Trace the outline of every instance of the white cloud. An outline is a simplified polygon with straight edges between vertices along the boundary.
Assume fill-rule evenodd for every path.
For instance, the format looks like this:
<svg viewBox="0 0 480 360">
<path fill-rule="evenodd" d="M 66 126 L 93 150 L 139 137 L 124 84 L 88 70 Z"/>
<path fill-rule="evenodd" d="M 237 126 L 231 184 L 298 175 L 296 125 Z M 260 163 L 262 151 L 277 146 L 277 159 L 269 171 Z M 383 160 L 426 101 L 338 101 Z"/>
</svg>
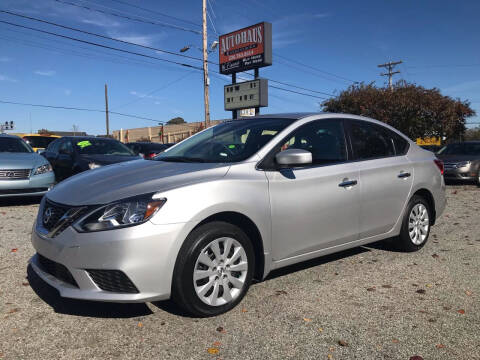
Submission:
<svg viewBox="0 0 480 360">
<path fill-rule="evenodd" d="M 56 73 L 56 71 L 52 70 L 35 70 L 34 73 L 41 76 L 54 76 Z"/>
<path fill-rule="evenodd" d="M 5 75 L 1 75 L 0 73 L 0 81 L 11 82 L 18 82 L 18 80 L 11 78 Z"/>
<path fill-rule="evenodd" d="M 317 19 L 322 18 L 332 17 L 331 16 L 333 15 L 330 13 L 317 13 L 319 14 L 314 14 L 313 17 Z"/>
<path fill-rule="evenodd" d="M 67 96 L 71 95 L 71 90 L 69 89 L 65 89 L 64 92 L 65 95 Z"/>
<path fill-rule="evenodd" d="M 139 98 L 143 98 L 159 100 L 163 100 L 163 98 L 158 96 L 152 95 L 150 95 L 143 93 L 135 91 L 130 91 L 130 94 Z"/>
<path fill-rule="evenodd" d="M 94 18 L 82 19 L 79 21 L 85 24 L 94 25 L 99 27 L 108 28 L 117 27 L 121 26 L 120 22 L 113 20 L 110 19 L 106 17 L 96 17 Z"/>
<path fill-rule="evenodd" d="M 1 56 L 0 58 L 0 62 L 10 62 L 12 59 L 8 57 L 4 56 Z"/>
</svg>

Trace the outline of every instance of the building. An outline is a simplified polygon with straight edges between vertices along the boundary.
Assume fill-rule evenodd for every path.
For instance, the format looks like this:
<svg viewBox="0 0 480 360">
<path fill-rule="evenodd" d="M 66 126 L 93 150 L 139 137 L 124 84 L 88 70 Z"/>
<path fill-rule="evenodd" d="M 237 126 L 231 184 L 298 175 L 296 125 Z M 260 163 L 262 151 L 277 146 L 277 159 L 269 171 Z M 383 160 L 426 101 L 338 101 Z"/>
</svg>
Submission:
<svg viewBox="0 0 480 360">
<path fill-rule="evenodd" d="M 190 122 L 192 123 L 175 124 L 167 125 L 127 129 L 113 130 L 113 138 L 125 143 L 130 142 L 143 141 L 147 141 L 165 143 L 176 143 L 204 129 L 204 122 Z M 211 124 L 212 126 L 224 121 L 225 120 L 211 120 Z M 163 133 L 161 132 L 163 127 Z"/>
</svg>

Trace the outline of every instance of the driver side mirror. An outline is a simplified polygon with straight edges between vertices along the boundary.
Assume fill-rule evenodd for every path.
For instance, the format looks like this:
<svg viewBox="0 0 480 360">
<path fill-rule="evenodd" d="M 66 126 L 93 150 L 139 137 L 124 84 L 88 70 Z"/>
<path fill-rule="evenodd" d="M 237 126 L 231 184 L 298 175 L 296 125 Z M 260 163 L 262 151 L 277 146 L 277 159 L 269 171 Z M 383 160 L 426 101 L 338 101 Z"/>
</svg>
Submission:
<svg viewBox="0 0 480 360">
<path fill-rule="evenodd" d="M 312 163 L 312 153 L 306 150 L 300 149 L 287 149 L 276 154 L 275 157 L 276 163 L 283 166 L 292 166 L 307 165 Z"/>
</svg>

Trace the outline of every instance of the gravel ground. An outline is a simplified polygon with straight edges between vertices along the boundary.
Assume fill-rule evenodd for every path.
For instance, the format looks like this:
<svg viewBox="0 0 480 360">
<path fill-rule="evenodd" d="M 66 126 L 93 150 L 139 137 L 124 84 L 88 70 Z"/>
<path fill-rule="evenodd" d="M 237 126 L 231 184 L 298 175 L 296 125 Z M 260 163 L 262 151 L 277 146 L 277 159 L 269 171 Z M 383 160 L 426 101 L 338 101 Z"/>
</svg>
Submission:
<svg viewBox="0 0 480 360">
<path fill-rule="evenodd" d="M 421 251 L 411 254 L 392 252 L 383 244 L 358 248 L 277 271 L 265 281 L 254 285 L 240 305 L 232 311 L 216 318 L 198 319 L 187 317 L 169 302 L 150 304 L 107 304 L 61 299 L 55 290 L 44 283 L 27 269 L 27 261 L 34 253 L 29 237 L 38 204 L 32 201 L 0 202 L 0 359 L 239 359 L 409 359 L 416 355 L 426 359 L 480 359 L 480 190 L 474 186 L 448 186 L 448 207 L 433 229 L 428 243 Z"/>
</svg>

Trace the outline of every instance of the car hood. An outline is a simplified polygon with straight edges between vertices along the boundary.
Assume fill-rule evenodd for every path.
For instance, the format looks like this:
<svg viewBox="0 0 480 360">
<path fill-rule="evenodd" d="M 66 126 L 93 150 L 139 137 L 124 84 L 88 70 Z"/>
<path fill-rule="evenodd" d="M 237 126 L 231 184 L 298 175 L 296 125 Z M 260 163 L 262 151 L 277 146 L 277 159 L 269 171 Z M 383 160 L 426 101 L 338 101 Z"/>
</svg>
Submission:
<svg viewBox="0 0 480 360">
<path fill-rule="evenodd" d="M 32 169 L 45 163 L 48 161 L 37 153 L 18 153 L 0 152 L 0 169 L 6 169 L 4 170 L 13 169 Z"/>
<path fill-rule="evenodd" d="M 106 165 L 118 163 L 127 161 L 136 160 L 140 158 L 139 156 L 135 155 L 127 156 L 129 155 L 108 155 L 98 154 L 95 154 L 91 155 L 80 155 L 80 158 L 85 161 L 89 162 L 93 162 L 102 165 Z"/>
<path fill-rule="evenodd" d="M 137 195 L 166 190 L 194 183 L 216 180 L 224 176 L 229 169 L 229 165 L 209 163 L 185 163 L 139 160 L 120 163 L 84 172 L 74 176 L 62 182 L 53 188 L 47 195 L 49 199 L 55 202 L 72 206 L 104 204 Z"/>
<path fill-rule="evenodd" d="M 443 161 L 449 163 L 455 163 L 463 161 L 469 161 L 480 160 L 480 155 L 448 155 L 436 154 L 437 158 L 438 158 Z"/>
</svg>

